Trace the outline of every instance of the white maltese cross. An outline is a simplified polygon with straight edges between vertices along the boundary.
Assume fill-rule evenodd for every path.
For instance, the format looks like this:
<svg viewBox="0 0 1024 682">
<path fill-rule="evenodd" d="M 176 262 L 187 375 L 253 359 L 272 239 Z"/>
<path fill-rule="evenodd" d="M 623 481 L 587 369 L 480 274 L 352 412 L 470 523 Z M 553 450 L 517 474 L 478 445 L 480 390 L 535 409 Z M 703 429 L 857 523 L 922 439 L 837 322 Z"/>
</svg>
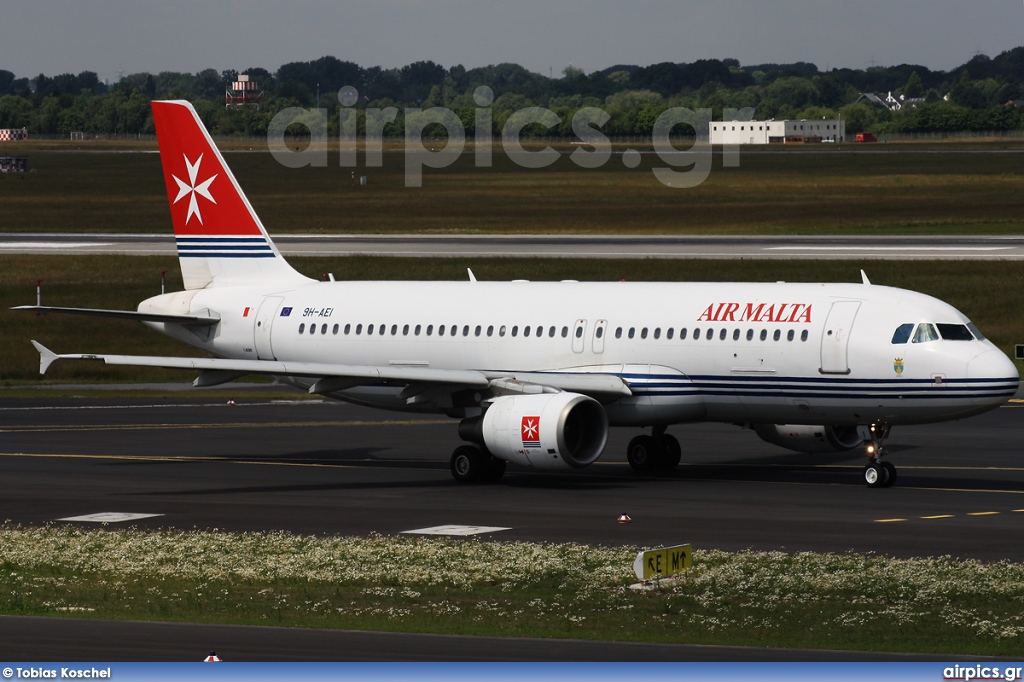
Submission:
<svg viewBox="0 0 1024 682">
<path fill-rule="evenodd" d="M 172 174 L 172 178 L 176 181 L 179 191 L 173 202 L 175 204 L 186 196 L 191 195 L 186 219 L 186 225 L 194 214 L 202 225 L 202 218 L 196 198 L 196 193 L 215 204 L 217 203 L 209 191 L 209 187 L 218 174 L 215 174 L 197 186 L 196 180 L 203 155 L 201 154 L 193 166 L 186 155 L 184 158 L 189 178 L 189 184 Z"/>
</svg>

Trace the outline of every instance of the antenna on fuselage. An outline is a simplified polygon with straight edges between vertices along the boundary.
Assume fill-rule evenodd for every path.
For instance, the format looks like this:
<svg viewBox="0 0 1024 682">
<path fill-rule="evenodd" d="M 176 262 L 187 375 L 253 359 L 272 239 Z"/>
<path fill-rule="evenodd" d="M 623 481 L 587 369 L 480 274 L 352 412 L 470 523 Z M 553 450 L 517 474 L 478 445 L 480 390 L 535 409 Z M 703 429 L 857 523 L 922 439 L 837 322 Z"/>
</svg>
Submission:
<svg viewBox="0 0 1024 682">
<path fill-rule="evenodd" d="M 865 285 L 871 285 L 871 283 L 868 277 L 863 269 L 860 271 L 862 278 L 862 283 Z"/>
</svg>

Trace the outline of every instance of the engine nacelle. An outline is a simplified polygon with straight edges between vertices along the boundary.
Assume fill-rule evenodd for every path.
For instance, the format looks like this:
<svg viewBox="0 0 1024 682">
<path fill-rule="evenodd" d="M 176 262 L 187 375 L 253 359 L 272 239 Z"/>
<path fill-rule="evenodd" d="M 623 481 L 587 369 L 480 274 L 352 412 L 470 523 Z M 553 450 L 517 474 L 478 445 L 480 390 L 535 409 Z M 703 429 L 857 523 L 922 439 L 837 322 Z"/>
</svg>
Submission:
<svg viewBox="0 0 1024 682">
<path fill-rule="evenodd" d="M 865 441 L 858 433 L 856 426 L 802 425 L 772 424 L 757 424 L 752 427 L 760 438 L 770 443 L 795 451 L 810 453 L 838 452 L 855 448 Z"/>
<path fill-rule="evenodd" d="M 482 417 L 464 420 L 459 427 L 460 436 L 467 440 L 483 444 L 491 454 L 498 458 L 519 464 L 547 470 L 581 468 L 596 461 L 604 449 L 608 433 L 608 420 L 604 409 L 596 400 L 580 394 L 563 392 L 552 394 L 515 395 L 494 398 Z"/>
</svg>

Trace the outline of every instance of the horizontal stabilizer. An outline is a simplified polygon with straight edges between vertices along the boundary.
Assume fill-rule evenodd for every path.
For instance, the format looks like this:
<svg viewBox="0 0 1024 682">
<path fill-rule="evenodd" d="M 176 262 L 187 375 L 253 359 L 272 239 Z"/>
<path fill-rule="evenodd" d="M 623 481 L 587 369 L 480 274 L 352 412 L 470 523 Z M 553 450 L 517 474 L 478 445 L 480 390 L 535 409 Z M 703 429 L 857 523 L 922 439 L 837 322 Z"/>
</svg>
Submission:
<svg viewBox="0 0 1024 682">
<path fill-rule="evenodd" d="M 204 316 L 181 315 L 150 313 L 146 312 L 80 308 L 76 308 L 41 306 L 18 306 L 11 309 L 47 313 L 71 314 L 143 321 L 179 324 L 187 326 L 208 326 L 216 324 L 220 321 L 219 318 Z"/>
<path fill-rule="evenodd" d="M 40 343 L 32 339 L 32 344 L 40 354 L 40 374 L 44 375 L 51 364 L 58 359 L 58 356 Z"/>
</svg>

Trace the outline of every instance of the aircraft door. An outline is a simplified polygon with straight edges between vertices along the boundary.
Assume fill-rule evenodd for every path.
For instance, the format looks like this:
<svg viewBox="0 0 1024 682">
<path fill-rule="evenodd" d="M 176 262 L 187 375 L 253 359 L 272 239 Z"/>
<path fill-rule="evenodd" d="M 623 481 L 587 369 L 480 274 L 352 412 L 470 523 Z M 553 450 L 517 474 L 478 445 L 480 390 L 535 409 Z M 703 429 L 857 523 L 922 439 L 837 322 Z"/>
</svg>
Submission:
<svg viewBox="0 0 1024 682">
<path fill-rule="evenodd" d="M 572 339 L 572 348 L 574 353 L 582 353 L 585 346 L 585 338 L 587 323 L 586 319 L 579 319 L 575 322 Z"/>
<path fill-rule="evenodd" d="M 819 371 L 823 374 L 850 374 L 850 369 L 848 363 L 848 348 L 850 332 L 861 303 L 857 301 L 838 301 L 833 304 L 827 317 L 822 334 L 820 356 L 821 365 Z"/>
<path fill-rule="evenodd" d="M 271 296 L 265 298 L 258 311 L 256 316 L 254 330 L 254 343 L 259 360 L 272 360 L 276 359 L 273 353 L 271 342 L 271 332 L 274 319 L 284 298 Z"/>
</svg>

